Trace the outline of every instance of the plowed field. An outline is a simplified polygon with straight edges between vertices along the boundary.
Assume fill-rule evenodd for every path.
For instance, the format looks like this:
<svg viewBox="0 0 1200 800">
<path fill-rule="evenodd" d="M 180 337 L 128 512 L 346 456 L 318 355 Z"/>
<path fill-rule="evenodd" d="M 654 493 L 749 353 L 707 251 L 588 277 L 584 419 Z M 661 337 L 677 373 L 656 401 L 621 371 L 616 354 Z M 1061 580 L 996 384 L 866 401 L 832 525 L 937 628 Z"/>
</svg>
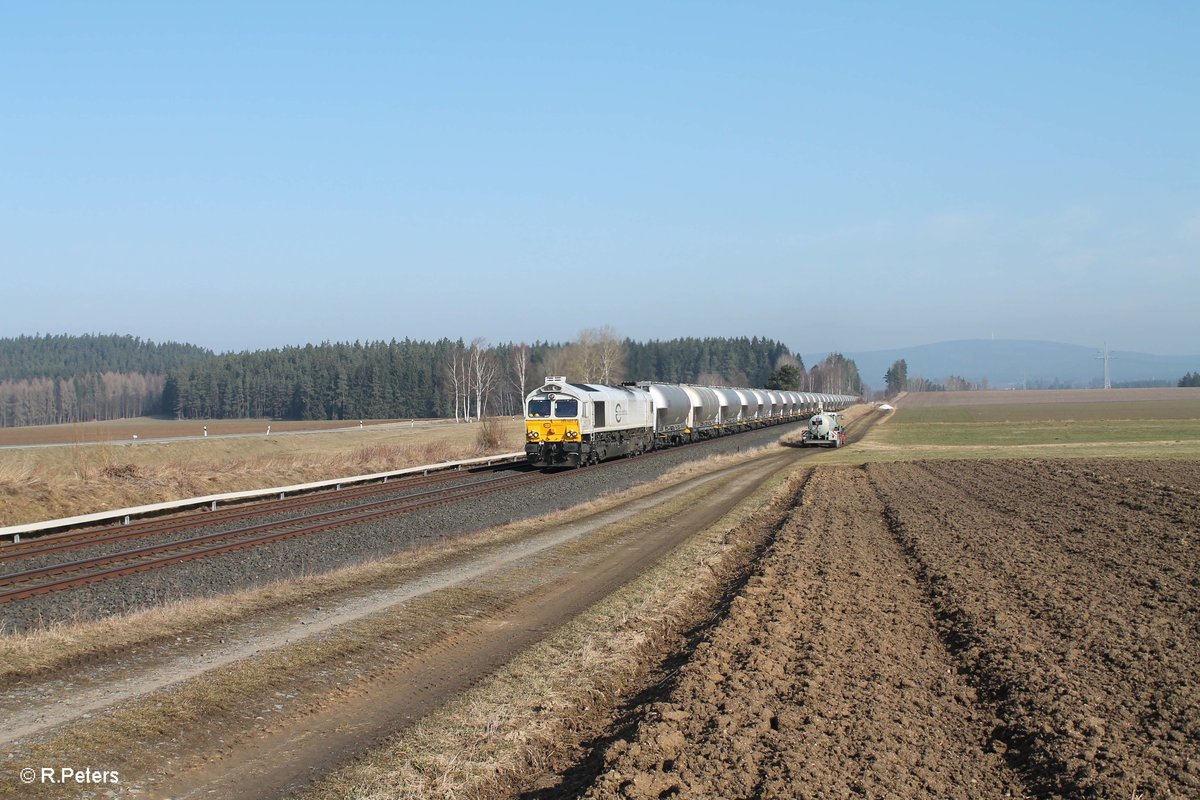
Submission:
<svg viewBox="0 0 1200 800">
<path fill-rule="evenodd" d="M 1200 797 L 1200 464 L 1193 462 L 1071 461 L 927 462 L 815 468 L 801 499 L 725 618 L 696 650 L 665 697 L 641 707 L 635 731 L 611 745 L 590 797 L 1113 797 Z"/>
</svg>

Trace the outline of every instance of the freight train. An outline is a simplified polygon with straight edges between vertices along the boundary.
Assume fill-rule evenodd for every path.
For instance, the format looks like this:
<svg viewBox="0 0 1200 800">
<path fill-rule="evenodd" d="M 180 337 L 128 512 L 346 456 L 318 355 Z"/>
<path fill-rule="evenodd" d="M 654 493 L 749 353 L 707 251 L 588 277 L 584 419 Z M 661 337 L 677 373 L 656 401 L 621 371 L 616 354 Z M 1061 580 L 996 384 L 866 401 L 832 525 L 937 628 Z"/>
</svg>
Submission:
<svg viewBox="0 0 1200 800">
<path fill-rule="evenodd" d="M 564 377 L 552 376 L 526 397 L 526 456 L 529 463 L 540 466 L 561 465 L 579 467 L 617 457 L 637 455 L 650 450 L 786 422 L 802 420 L 822 410 L 837 411 L 857 401 L 855 396 L 650 382 L 609 385 L 568 382 Z"/>
</svg>

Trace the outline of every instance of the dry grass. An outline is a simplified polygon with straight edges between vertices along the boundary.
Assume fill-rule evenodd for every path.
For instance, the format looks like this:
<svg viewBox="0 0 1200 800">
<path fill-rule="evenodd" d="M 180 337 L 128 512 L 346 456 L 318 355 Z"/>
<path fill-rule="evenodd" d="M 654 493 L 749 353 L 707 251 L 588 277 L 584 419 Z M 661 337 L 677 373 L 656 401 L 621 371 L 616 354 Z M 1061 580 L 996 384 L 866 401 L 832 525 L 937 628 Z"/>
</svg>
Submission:
<svg viewBox="0 0 1200 800">
<path fill-rule="evenodd" d="M 164 758 L 179 757 L 191 744 L 224 728 L 224 744 L 315 711 L 348 690 L 344 688 L 374 670 L 383 670 L 387 661 L 419 652 L 443 636 L 447 621 L 474 616 L 497 602 L 485 592 L 461 586 L 411 600 L 399 610 L 361 620 L 327 636 L 297 641 L 252 659 L 245 660 L 160 691 L 143 700 L 120 705 L 95 718 L 81 719 L 44 739 L 33 740 L 20 754 L 23 763 L 48 764 L 100 763 L 119 766 L 122 775 L 151 776 L 164 769 Z M 0 797 L 5 797 L 5 785 L 0 782 Z M 329 691 L 313 691 L 314 685 Z"/>
<path fill-rule="evenodd" d="M 486 454 L 517 451 L 524 441 L 521 422 L 505 419 L 470 425 L 444 425 L 432 427 L 376 426 L 336 433 L 150 443 L 135 445 L 84 445 L 36 449 L 0 450 L 0 527 L 97 511 L 237 491 L 378 472 Z M 481 436 L 484 425 L 489 435 Z"/>
<path fill-rule="evenodd" d="M 485 682 L 356 763 L 325 778 L 309 795 L 313 800 L 407 798 L 484 798 L 505 793 L 533 772 L 543 770 L 582 720 L 612 708 L 650 669 L 666 644 L 708 611 L 724 583 L 748 560 L 757 540 L 798 485 L 799 477 L 776 480 L 707 530 L 699 533 L 643 576 L 574 620 L 543 642 L 520 655 Z"/>
<path fill-rule="evenodd" d="M 486 418 L 478 421 L 476 443 L 481 453 L 494 452 L 504 440 L 504 429 L 496 418 Z"/>
<path fill-rule="evenodd" d="M 133 647 L 186 634 L 194 636 L 221 625 L 230 624 L 259 615 L 352 592 L 366 591 L 380 585 L 394 585 L 420 573 L 521 539 L 538 530 L 597 513 L 674 485 L 689 477 L 758 456 L 766 447 L 735 455 L 715 456 L 683 465 L 650 484 L 603 497 L 567 510 L 510 524 L 398 554 L 379 561 L 342 568 L 321 575 L 282 581 L 260 588 L 225 594 L 218 597 L 180 600 L 162 606 L 98 620 L 69 623 L 57 623 L 37 630 L 0 636 L 0 682 L 50 673 L 84 661 L 90 661 Z"/>
<path fill-rule="evenodd" d="M 257 434 L 265 434 L 269 425 L 273 433 L 305 431 L 358 431 L 360 420 L 277 420 L 259 418 L 175 420 L 152 417 L 134 417 L 114 420 L 17 427 L 0 429 L 0 446 L 41 444 L 128 443 L 134 439 L 202 437 L 206 428 L 210 436 Z M 452 420 L 438 419 L 363 420 L 364 427 L 417 424 L 422 425 L 452 424 Z"/>
<path fill-rule="evenodd" d="M 0 681 L 25 679 L 60 670 L 75 663 L 87 662 L 134 647 L 186 635 L 194 637 L 221 626 L 292 607 L 321 602 L 345 593 L 367 591 L 381 584 L 393 585 L 483 548 L 498 547 L 528 535 L 530 528 L 547 524 L 545 517 L 453 539 L 370 563 L 346 567 L 319 575 L 276 582 L 264 587 L 225 594 L 218 597 L 182 600 L 124 615 L 73 623 L 56 623 L 40 629 L 0 636 Z"/>
</svg>

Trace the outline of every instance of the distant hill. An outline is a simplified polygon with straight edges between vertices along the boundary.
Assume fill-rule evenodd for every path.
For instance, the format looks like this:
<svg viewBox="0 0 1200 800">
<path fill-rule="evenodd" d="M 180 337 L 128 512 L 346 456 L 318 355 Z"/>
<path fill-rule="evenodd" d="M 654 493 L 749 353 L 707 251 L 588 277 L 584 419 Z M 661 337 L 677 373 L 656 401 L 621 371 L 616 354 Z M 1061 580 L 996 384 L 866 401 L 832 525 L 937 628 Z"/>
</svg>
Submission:
<svg viewBox="0 0 1200 800">
<path fill-rule="evenodd" d="M 992 388 L 1011 388 L 1086 387 L 1103 385 L 1103 361 L 1095 357 L 1101 352 L 1098 348 L 1044 341 L 983 339 L 951 341 L 885 350 L 843 353 L 856 362 L 863 380 L 875 388 L 883 387 L 885 371 L 899 358 L 906 359 L 909 377 L 921 376 L 938 382 L 954 374 L 978 383 L 986 378 Z M 1168 356 L 1113 350 L 1110 363 L 1113 384 L 1137 381 L 1166 380 L 1173 386 L 1186 372 L 1200 369 L 1200 356 Z M 804 354 L 805 364 L 814 363 L 826 354 Z"/>
</svg>

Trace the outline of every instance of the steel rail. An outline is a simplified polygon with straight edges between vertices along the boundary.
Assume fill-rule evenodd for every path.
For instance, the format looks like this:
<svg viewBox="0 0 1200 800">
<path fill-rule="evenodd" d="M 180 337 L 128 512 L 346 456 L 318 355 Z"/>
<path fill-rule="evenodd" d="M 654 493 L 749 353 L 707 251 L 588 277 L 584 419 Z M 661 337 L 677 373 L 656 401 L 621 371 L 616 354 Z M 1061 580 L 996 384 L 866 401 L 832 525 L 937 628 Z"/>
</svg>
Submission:
<svg viewBox="0 0 1200 800">
<path fill-rule="evenodd" d="M 159 520 L 49 535 L 25 542 L 0 545 L 0 563 L 69 550 L 114 543 L 157 535 L 167 535 L 190 529 L 210 526 L 227 522 L 368 497 L 423 485 L 445 482 L 478 472 L 512 466 L 507 464 L 478 467 L 467 470 L 414 476 L 383 483 L 366 484 L 332 492 L 322 492 L 190 514 L 168 520 Z"/>
<path fill-rule="evenodd" d="M 66 562 L 0 576 L 0 586 L 7 586 L 34 579 L 127 561 L 137 558 L 175 551 L 211 542 L 240 538 L 268 531 L 307 525 L 315 531 L 320 527 L 310 525 L 344 518 L 352 522 L 375 518 L 381 515 L 403 513 L 432 503 L 420 499 L 441 494 L 446 496 L 436 502 L 449 502 L 482 493 L 477 487 L 502 482 L 519 484 L 517 479 L 530 477 L 522 475 L 489 479 L 456 486 L 430 490 L 348 509 L 339 509 L 287 520 L 280 520 L 227 531 L 222 531 L 70 562 Z M 497 491 L 506 487 L 500 486 L 492 490 Z"/>
</svg>

